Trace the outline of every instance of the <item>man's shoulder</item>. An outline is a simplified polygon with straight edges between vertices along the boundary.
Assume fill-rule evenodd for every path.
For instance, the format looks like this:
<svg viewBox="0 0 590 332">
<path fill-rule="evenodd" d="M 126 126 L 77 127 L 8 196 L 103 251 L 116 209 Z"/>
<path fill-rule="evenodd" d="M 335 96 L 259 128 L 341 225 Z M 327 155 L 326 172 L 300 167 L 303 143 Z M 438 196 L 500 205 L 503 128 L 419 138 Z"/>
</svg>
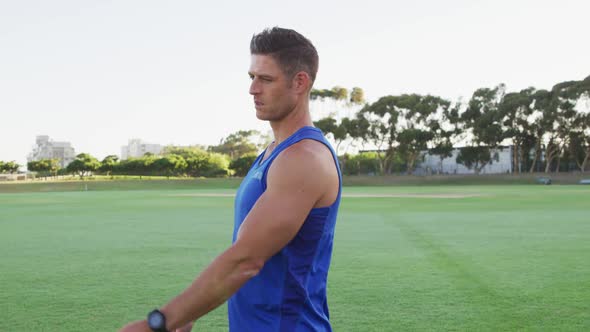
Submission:
<svg viewBox="0 0 590 332">
<path fill-rule="evenodd" d="M 277 162 L 300 167 L 304 169 L 313 168 L 320 166 L 328 166 L 333 165 L 334 161 L 332 153 L 329 147 L 322 142 L 312 139 L 304 139 L 288 147 L 277 156 Z"/>
<path fill-rule="evenodd" d="M 282 183 L 291 183 L 293 186 L 304 182 L 320 191 L 324 191 L 326 187 L 332 181 L 338 178 L 337 171 L 332 153 L 328 147 L 321 142 L 310 139 L 305 139 L 288 147 L 279 154 L 271 166 L 269 172 L 269 176 Z"/>
</svg>

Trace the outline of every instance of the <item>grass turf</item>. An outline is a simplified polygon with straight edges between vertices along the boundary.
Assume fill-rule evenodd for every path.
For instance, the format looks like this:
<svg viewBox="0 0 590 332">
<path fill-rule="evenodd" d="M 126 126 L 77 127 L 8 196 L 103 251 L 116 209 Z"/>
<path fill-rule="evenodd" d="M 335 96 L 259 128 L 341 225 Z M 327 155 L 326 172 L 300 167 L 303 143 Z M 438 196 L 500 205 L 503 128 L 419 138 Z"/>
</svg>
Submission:
<svg viewBox="0 0 590 332">
<path fill-rule="evenodd" d="M 345 194 L 477 194 L 481 196 L 462 198 L 344 198 L 338 223 L 328 293 L 334 331 L 515 330 L 578 331 L 590 328 L 590 186 L 521 186 L 364 187 L 346 187 Z M 227 192 L 232 190 L 209 188 L 205 190 L 100 191 L 0 194 L 0 319 L 9 331 L 113 331 L 127 321 L 143 318 L 147 312 L 183 290 L 201 269 L 231 243 L 233 197 L 191 197 L 182 194 Z M 227 331 L 225 307 L 221 307 L 197 323 L 195 331 Z"/>
</svg>

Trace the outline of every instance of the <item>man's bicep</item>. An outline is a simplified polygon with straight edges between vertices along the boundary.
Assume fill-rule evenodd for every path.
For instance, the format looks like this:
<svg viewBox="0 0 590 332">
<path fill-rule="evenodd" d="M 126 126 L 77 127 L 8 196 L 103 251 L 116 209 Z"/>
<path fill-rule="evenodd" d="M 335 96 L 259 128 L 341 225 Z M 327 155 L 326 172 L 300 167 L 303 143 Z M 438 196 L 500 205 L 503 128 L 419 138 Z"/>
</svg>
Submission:
<svg viewBox="0 0 590 332">
<path fill-rule="evenodd" d="M 249 255 L 266 260 L 286 246 L 295 236 L 301 227 L 313 204 L 307 203 L 303 200 L 293 196 L 278 197 L 271 192 L 265 192 L 256 203 L 242 224 L 239 230 L 236 245 L 241 246 Z"/>
<path fill-rule="evenodd" d="M 276 168 L 269 171 L 267 190 L 258 200 L 242 224 L 238 233 L 237 245 L 242 246 L 253 255 L 259 258 L 267 259 L 283 248 L 294 238 L 321 194 L 321 184 L 306 172 L 306 166 L 290 165 L 277 160 Z"/>
</svg>

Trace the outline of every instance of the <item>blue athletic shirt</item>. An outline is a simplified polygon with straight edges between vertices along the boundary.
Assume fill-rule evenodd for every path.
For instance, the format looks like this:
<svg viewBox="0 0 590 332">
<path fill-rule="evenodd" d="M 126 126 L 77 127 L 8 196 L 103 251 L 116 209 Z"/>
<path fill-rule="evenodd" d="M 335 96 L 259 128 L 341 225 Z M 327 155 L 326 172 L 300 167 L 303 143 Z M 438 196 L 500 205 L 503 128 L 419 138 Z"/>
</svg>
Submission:
<svg viewBox="0 0 590 332">
<path fill-rule="evenodd" d="M 233 238 L 235 243 L 239 228 L 258 199 L 266 190 L 266 177 L 271 164 L 280 153 L 290 146 L 305 139 L 311 139 L 322 143 L 331 150 L 338 172 L 340 185 L 337 198 L 331 206 L 312 209 L 296 236 L 280 251 L 268 260 L 257 276 L 253 277 L 235 294 L 228 301 L 229 328 L 231 332 L 265 332 L 269 331 L 284 332 L 331 331 L 326 294 L 326 286 L 333 245 L 333 240 L 337 213 L 340 202 L 342 177 L 336 154 L 319 129 L 312 127 L 303 127 L 277 146 L 267 159 L 263 161 L 264 152 L 257 158 L 238 189 L 235 201 L 235 216 Z"/>
</svg>

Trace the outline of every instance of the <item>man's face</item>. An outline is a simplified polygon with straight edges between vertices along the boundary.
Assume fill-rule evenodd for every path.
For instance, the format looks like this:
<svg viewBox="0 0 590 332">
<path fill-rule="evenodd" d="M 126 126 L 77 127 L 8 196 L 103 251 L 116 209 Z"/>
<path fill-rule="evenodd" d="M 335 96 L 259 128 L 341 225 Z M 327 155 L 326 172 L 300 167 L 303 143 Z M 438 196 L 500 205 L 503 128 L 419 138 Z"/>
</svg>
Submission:
<svg viewBox="0 0 590 332">
<path fill-rule="evenodd" d="M 249 92 L 254 98 L 257 118 L 261 120 L 274 121 L 279 121 L 286 117 L 294 108 L 297 100 L 297 96 L 288 77 L 283 72 L 276 61 L 270 55 L 261 55 L 253 54 L 251 57 L 251 63 L 249 71 L 249 75 L 252 80 L 250 87 Z"/>
</svg>

